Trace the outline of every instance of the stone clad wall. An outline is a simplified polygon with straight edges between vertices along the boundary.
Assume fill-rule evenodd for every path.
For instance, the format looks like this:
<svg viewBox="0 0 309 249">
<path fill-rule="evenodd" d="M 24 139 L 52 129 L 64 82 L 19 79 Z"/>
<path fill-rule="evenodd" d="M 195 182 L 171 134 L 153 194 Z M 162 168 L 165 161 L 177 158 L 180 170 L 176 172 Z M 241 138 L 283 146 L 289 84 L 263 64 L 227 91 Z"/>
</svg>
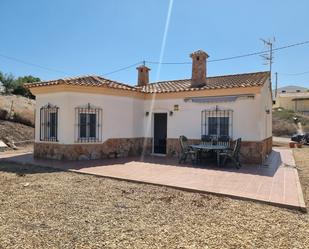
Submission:
<svg viewBox="0 0 309 249">
<path fill-rule="evenodd" d="M 179 139 L 176 139 L 170 138 L 168 139 L 167 140 L 167 156 L 173 156 L 178 157 L 180 153 L 181 149 L 180 147 L 180 143 Z M 198 139 L 188 139 L 188 144 L 199 144 L 200 142 L 200 140 Z"/>
<path fill-rule="evenodd" d="M 272 148 L 272 137 L 270 137 L 260 142 L 250 142 L 246 141 L 242 142 L 241 147 L 241 151 L 240 158 L 242 162 L 247 163 L 254 163 L 258 164 L 263 163 L 267 156 L 271 152 Z"/>
<path fill-rule="evenodd" d="M 268 154 L 271 152 L 272 148 L 272 137 L 270 137 L 260 142 L 250 141 L 242 141 L 241 145 L 240 156 L 240 160 L 242 163 L 246 163 L 259 164 L 263 162 Z M 170 156 L 178 156 L 180 151 L 180 144 L 178 139 L 168 139 L 167 142 L 167 155 Z M 198 144 L 201 140 L 193 139 L 189 139 L 189 144 Z"/>
<path fill-rule="evenodd" d="M 143 139 L 145 138 L 122 138 L 118 139 L 109 139 L 105 142 L 101 144 L 71 144 L 67 145 L 54 143 L 34 143 L 34 157 L 43 159 L 70 160 L 85 160 L 111 158 L 133 156 L 140 156 L 144 151 L 144 154 L 149 155 L 152 150 L 152 138 Z M 240 157 L 241 163 L 248 163 L 259 164 L 263 162 L 272 149 L 272 137 L 270 137 L 260 142 L 246 141 L 242 141 L 241 148 Z M 180 144 L 178 139 L 167 139 L 167 156 L 174 157 L 178 157 L 180 152 Z M 197 139 L 189 139 L 189 144 L 197 144 L 201 141 Z"/>
<path fill-rule="evenodd" d="M 101 144 L 86 144 L 88 143 L 80 144 L 73 144 L 65 145 L 67 144 L 47 143 L 34 143 L 34 158 L 45 159 L 68 160 L 85 160 L 96 159 L 111 158 L 133 156 L 138 156 L 142 154 L 143 151 L 146 154 L 150 154 L 151 150 L 151 139 L 149 138 L 145 140 L 144 138 L 122 138 L 118 139 L 109 139 Z"/>
</svg>

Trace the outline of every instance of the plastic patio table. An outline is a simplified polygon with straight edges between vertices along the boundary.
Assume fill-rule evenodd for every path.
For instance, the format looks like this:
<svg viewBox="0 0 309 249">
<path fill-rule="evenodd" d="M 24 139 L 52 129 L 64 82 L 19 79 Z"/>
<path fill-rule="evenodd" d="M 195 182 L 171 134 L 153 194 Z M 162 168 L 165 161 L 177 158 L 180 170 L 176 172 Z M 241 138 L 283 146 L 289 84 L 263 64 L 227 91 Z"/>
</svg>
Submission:
<svg viewBox="0 0 309 249">
<path fill-rule="evenodd" d="M 217 155 L 217 165 L 219 168 L 220 164 L 220 152 L 224 150 L 227 150 L 229 147 L 225 145 L 212 145 L 202 144 L 199 144 L 195 145 L 191 145 L 189 146 L 195 150 L 208 151 L 215 151 Z"/>
</svg>

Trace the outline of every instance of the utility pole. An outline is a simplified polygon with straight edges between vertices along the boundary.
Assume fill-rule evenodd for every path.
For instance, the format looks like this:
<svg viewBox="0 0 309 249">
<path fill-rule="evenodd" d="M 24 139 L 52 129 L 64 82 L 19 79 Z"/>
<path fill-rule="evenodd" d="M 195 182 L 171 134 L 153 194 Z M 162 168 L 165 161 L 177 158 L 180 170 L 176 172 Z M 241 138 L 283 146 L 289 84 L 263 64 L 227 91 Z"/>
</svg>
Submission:
<svg viewBox="0 0 309 249">
<path fill-rule="evenodd" d="M 266 39 L 268 40 L 262 39 L 261 39 L 263 42 L 268 48 L 269 53 L 261 55 L 261 57 L 267 62 L 264 64 L 269 65 L 270 77 L 270 90 L 272 94 L 272 72 L 273 56 L 273 44 L 275 41 L 275 37 L 271 38 L 273 39 Z"/>
<path fill-rule="evenodd" d="M 277 96 L 278 82 L 278 74 L 276 71 L 275 76 L 275 99 Z"/>
</svg>

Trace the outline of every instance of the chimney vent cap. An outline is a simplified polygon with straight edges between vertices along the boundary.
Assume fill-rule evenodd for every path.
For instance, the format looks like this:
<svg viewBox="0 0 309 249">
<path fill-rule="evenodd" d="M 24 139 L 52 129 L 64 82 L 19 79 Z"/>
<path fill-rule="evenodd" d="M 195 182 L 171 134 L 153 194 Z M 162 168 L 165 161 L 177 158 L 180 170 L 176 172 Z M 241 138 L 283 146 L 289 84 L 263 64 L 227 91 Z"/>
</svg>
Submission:
<svg viewBox="0 0 309 249">
<path fill-rule="evenodd" d="M 149 71 L 151 70 L 151 69 L 144 65 L 141 65 L 136 68 L 138 70 L 145 69 Z"/>
<path fill-rule="evenodd" d="M 210 56 L 204 51 L 202 50 L 198 50 L 190 54 L 191 59 L 192 57 L 201 56 L 207 58 Z"/>
</svg>

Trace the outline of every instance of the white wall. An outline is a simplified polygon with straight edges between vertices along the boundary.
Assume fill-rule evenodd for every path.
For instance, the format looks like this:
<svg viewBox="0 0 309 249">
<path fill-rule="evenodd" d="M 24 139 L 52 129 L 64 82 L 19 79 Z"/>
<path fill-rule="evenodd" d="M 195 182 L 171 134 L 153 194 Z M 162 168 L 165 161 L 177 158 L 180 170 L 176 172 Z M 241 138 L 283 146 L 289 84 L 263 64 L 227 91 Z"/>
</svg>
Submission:
<svg viewBox="0 0 309 249">
<path fill-rule="evenodd" d="M 262 137 L 260 138 L 264 139 L 269 137 L 272 136 L 272 98 L 270 88 L 270 81 L 268 80 L 264 85 L 261 90 L 261 131 Z M 265 111 L 268 110 L 269 110 L 269 114 Z"/>
<path fill-rule="evenodd" d="M 37 95 L 36 122 L 35 141 L 39 142 L 40 115 L 39 109 L 48 103 L 59 106 L 58 133 L 59 143 L 66 144 L 73 144 L 75 139 L 75 107 L 89 104 L 102 108 L 103 112 L 103 126 L 102 130 L 103 138 L 103 142 L 110 138 L 152 137 L 153 129 L 153 112 L 165 112 L 174 111 L 172 117 L 168 115 L 168 126 L 167 134 L 168 138 L 177 138 L 181 135 L 185 135 L 190 138 L 200 139 L 201 135 L 201 112 L 206 109 L 215 108 L 217 104 L 220 108 L 233 110 L 233 139 L 240 137 L 246 141 L 260 141 L 272 135 L 271 126 L 271 114 L 266 114 L 265 110 L 269 108 L 270 112 L 272 104 L 268 88 L 268 84 L 264 84 L 260 94 L 256 94 L 254 99 L 240 98 L 233 102 L 209 103 L 198 103 L 186 102 L 182 99 L 156 100 L 152 103 L 152 101 L 132 98 L 97 94 L 64 92 L 60 93 L 42 94 Z M 173 110 L 174 105 L 179 105 L 179 111 Z M 146 112 L 150 112 L 149 116 L 144 115 Z"/>
<path fill-rule="evenodd" d="M 261 94 L 256 94 L 254 99 L 240 98 L 233 102 L 209 103 L 199 103 L 185 102 L 184 99 L 156 100 L 152 105 L 150 100 L 145 101 L 144 112 L 149 111 L 150 113 L 165 112 L 173 111 L 172 116 L 168 116 L 167 133 L 169 138 L 177 138 L 181 135 L 187 136 L 188 138 L 197 139 L 201 139 L 201 112 L 206 109 L 212 109 L 217 107 L 224 109 L 233 109 L 233 139 L 240 137 L 246 141 L 259 141 L 265 138 L 262 130 L 265 125 L 262 114 L 261 105 L 262 97 L 261 99 Z M 152 114 L 150 114 L 148 118 L 144 118 L 145 128 L 148 124 L 148 129 L 144 130 L 146 136 L 152 136 L 153 125 Z M 174 111 L 173 110 L 174 105 L 179 105 L 179 111 Z M 151 110 L 151 105 L 154 108 Z"/>
<path fill-rule="evenodd" d="M 137 122 L 143 119 L 143 100 L 129 98 L 127 97 L 109 96 L 105 95 L 76 93 L 69 92 L 67 93 L 62 93 L 42 94 L 37 96 L 36 121 L 36 131 L 35 140 L 39 143 L 39 126 L 40 128 L 39 113 L 40 107 L 50 103 L 59 107 L 59 114 L 58 123 L 59 121 L 58 133 L 59 143 L 70 144 L 74 143 L 75 136 L 74 131 L 76 122 L 75 119 L 75 107 L 87 105 L 89 103 L 92 105 L 102 108 L 103 112 L 102 132 L 104 141 L 110 138 L 124 138 L 141 137 L 143 134 L 143 122 Z"/>
</svg>

